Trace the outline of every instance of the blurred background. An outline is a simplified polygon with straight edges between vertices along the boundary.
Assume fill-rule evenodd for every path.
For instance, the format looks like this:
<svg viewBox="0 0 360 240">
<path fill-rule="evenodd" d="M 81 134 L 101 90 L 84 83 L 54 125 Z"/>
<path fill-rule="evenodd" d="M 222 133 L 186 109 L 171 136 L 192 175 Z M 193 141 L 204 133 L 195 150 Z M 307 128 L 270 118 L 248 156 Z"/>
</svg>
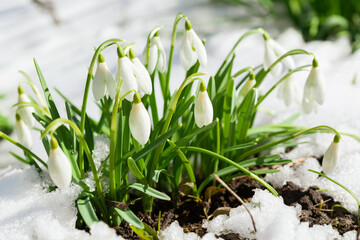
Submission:
<svg viewBox="0 0 360 240">
<path fill-rule="evenodd" d="M 0 129 L 10 132 L 15 121 L 14 116 L 15 109 L 10 107 L 17 102 L 17 85 L 25 78 L 17 71 L 21 70 L 29 74 L 35 83 L 39 85 L 33 62 L 34 56 L 37 60 L 55 100 L 59 104 L 63 103 L 59 95 L 54 91 L 55 87 L 79 107 L 81 106 L 87 71 L 95 47 L 105 40 L 113 37 L 122 38 L 130 42 L 135 42 L 134 50 L 140 57 L 145 44 L 147 35 L 155 25 L 164 25 L 160 35 L 168 52 L 173 21 L 178 12 L 183 12 L 192 22 L 193 27 L 200 37 L 206 39 L 209 62 L 206 72 L 213 74 L 240 34 L 251 28 L 263 27 L 275 38 L 285 31 L 298 31 L 292 39 L 283 38 L 282 42 L 288 49 L 301 47 L 303 41 L 320 40 L 333 40 L 346 36 L 346 41 L 350 41 L 350 49 L 343 49 L 344 53 L 353 52 L 360 47 L 360 1 L 354 0 L 237 0 L 95 0 L 0 0 Z M 261 62 L 263 47 L 257 47 L 262 36 L 258 36 L 257 41 L 247 42 L 243 50 L 251 53 L 251 57 L 246 56 L 238 64 L 256 65 Z M 16 148 L 1 140 L 0 147 L 0 169 L 11 163 L 18 163 L 8 154 L 9 150 L 17 152 Z M 174 63 L 172 74 L 172 89 L 176 88 L 185 75 L 179 63 L 178 51 L 175 50 Z M 117 58 L 115 48 L 105 53 L 106 61 L 111 71 L 115 72 Z M 90 114 L 96 116 L 97 107 L 90 96 L 88 107 Z M 36 140 L 40 136 L 34 135 L 34 152 L 42 151 L 41 142 Z M 177 49 L 181 40 L 181 31 L 177 40 Z M 24 85 L 27 91 L 31 89 Z M 44 157 L 44 152 L 38 154 Z M 183 29 L 180 23 L 179 30 Z M 250 50 L 245 50 L 247 46 Z"/>
</svg>

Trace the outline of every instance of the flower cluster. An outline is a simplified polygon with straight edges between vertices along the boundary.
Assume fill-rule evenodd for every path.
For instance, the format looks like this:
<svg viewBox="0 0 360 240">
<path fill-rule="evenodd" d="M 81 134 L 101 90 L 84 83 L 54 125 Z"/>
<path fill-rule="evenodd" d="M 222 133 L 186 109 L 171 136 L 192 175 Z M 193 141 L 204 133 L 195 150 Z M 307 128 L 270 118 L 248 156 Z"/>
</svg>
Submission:
<svg viewBox="0 0 360 240">
<path fill-rule="evenodd" d="M 308 114 L 312 112 L 317 112 L 318 106 L 324 104 L 325 94 L 325 83 L 318 69 L 318 62 L 314 57 L 311 70 L 304 87 L 302 105 L 305 113 Z M 286 54 L 286 50 L 276 42 L 267 35 L 269 34 L 265 33 L 263 34 L 265 41 L 264 63 L 263 66 L 265 71 L 270 70 L 270 75 L 274 78 L 278 77 L 281 73 L 284 65 L 291 71 L 296 67 L 293 59 L 290 55 L 283 57 L 279 64 L 273 64 L 278 61 L 280 57 Z M 298 84 L 291 72 L 283 78 L 282 83 L 279 88 L 278 97 L 283 100 L 286 106 L 290 105 L 294 102 L 300 102 L 300 92 Z"/>
</svg>

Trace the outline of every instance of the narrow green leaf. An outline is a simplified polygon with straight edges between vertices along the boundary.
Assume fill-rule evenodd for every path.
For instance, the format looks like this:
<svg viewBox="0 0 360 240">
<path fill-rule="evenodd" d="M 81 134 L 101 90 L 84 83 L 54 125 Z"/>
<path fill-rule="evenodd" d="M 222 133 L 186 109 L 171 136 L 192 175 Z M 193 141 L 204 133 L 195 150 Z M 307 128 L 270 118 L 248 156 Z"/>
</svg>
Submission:
<svg viewBox="0 0 360 240">
<path fill-rule="evenodd" d="M 9 153 L 17 159 L 22 162 L 26 164 L 30 164 L 30 161 L 21 157 L 13 152 L 10 151 Z"/>
<path fill-rule="evenodd" d="M 130 157 L 127 159 L 127 163 L 130 170 L 135 176 L 138 180 L 144 184 L 148 183 L 147 182 L 145 177 L 141 172 L 137 166 L 135 161 Z"/>
<path fill-rule="evenodd" d="M 152 178 L 155 183 L 157 183 L 159 180 L 160 174 L 165 171 L 167 170 L 165 169 L 161 169 L 159 170 L 155 170 L 153 174 L 152 173 Z"/>
<path fill-rule="evenodd" d="M 115 211 L 119 214 L 119 216 L 131 225 L 135 226 L 135 227 L 140 229 L 144 229 L 144 226 L 140 219 L 128 208 L 125 210 L 123 210 L 119 208 L 114 207 Z"/>
<path fill-rule="evenodd" d="M 134 183 L 129 185 L 128 184 L 128 188 L 130 188 L 135 189 L 148 195 L 162 200 L 166 200 L 168 201 L 172 199 L 167 195 L 166 194 L 159 191 L 155 189 L 150 187 L 151 186 L 141 184 L 139 183 Z"/>
<path fill-rule="evenodd" d="M 227 139 L 229 135 L 230 127 L 231 116 L 233 112 L 234 109 L 236 96 L 235 97 L 234 79 L 232 78 L 228 83 L 227 87 L 224 101 L 223 106 L 223 117 L 222 115 L 223 132 L 224 138 Z"/>
<path fill-rule="evenodd" d="M 79 212 L 88 227 L 91 228 L 91 225 L 95 222 L 99 222 L 99 220 L 92 205 L 89 197 L 88 197 L 84 199 L 78 199 L 76 202 Z"/>
<path fill-rule="evenodd" d="M 153 240 L 154 238 L 148 234 L 145 230 L 146 229 L 141 229 L 134 226 L 130 225 L 130 227 L 135 233 L 136 234 L 142 239 L 147 240 Z"/>
<path fill-rule="evenodd" d="M 236 127 L 236 131 L 238 135 L 237 140 L 240 143 L 244 143 L 244 142 L 247 138 L 248 134 L 248 130 L 251 126 L 254 112 L 255 112 L 254 106 L 255 106 L 257 98 L 257 91 L 254 87 L 247 95 L 244 100 L 241 104 L 238 111 L 238 122 Z"/>
<path fill-rule="evenodd" d="M 174 128 L 165 133 L 152 142 L 140 151 L 133 156 L 133 159 L 136 161 L 145 156 L 153 150 L 167 139 L 173 135 L 176 131 L 180 129 L 180 126 L 178 126 Z"/>
</svg>

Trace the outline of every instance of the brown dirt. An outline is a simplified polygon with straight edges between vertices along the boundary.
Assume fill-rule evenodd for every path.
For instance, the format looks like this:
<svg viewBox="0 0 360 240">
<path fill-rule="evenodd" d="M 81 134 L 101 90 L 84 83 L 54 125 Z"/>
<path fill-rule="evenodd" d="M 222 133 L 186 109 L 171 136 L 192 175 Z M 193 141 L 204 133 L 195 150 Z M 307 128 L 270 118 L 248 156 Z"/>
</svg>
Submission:
<svg viewBox="0 0 360 240">
<path fill-rule="evenodd" d="M 234 197 L 227 192 L 219 193 L 211 197 L 211 201 L 207 204 L 202 205 L 193 200 L 195 199 L 188 197 L 183 197 L 175 204 L 171 202 L 159 201 L 155 201 L 153 212 L 148 214 L 143 214 L 140 202 L 131 207 L 134 212 L 143 222 L 147 224 L 155 230 L 158 230 L 158 223 L 159 211 L 161 211 L 161 229 L 168 227 L 173 221 L 177 220 L 185 232 L 194 232 L 200 236 L 206 235 L 206 229 L 202 228 L 202 222 L 206 217 L 204 211 L 204 207 L 209 216 L 214 210 L 220 207 L 236 207 L 240 204 Z M 297 203 L 302 206 L 302 213 L 299 220 L 309 222 L 310 226 L 317 224 L 322 225 L 329 224 L 341 234 L 357 228 L 356 221 L 356 216 L 353 216 L 344 209 L 340 207 L 331 208 L 335 205 L 340 205 L 331 198 L 319 192 L 317 187 L 311 187 L 307 190 L 302 189 L 292 182 L 288 182 L 285 186 L 277 190 L 279 194 L 283 197 L 286 205 L 293 206 Z M 246 201 L 250 201 L 253 195 L 253 189 L 264 187 L 251 178 L 246 176 L 242 176 L 231 180 L 228 184 L 236 193 Z M 124 222 L 120 227 L 116 228 L 118 234 L 122 235 L 126 239 L 141 239 L 129 228 L 128 224 Z M 242 239 L 236 234 L 227 234 L 216 237 L 221 237 L 226 240 L 231 240 Z"/>
</svg>

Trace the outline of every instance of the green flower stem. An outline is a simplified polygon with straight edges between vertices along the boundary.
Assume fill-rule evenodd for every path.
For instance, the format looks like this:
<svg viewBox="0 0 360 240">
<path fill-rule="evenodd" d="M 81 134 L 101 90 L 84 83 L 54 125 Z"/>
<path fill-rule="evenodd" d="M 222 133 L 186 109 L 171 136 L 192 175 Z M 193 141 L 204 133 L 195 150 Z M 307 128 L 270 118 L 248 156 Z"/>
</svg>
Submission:
<svg viewBox="0 0 360 240">
<path fill-rule="evenodd" d="M 179 147 L 179 149 L 185 149 L 183 150 L 198 152 L 210 155 L 217 158 L 218 159 L 223 161 L 230 165 L 231 165 L 237 168 L 245 174 L 251 177 L 266 187 L 273 195 L 278 197 L 279 196 L 275 189 L 270 185 L 262 179 L 255 174 L 230 159 L 216 153 L 209 150 L 197 147 L 190 146 L 187 146 L 183 147 Z"/>
<path fill-rule="evenodd" d="M 45 110 L 47 110 L 47 108 L 44 108 L 33 102 L 19 102 L 15 104 L 11 107 L 18 107 L 19 109 L 27 107 L 33 107 L 35 108 L 44 115 L 49 118 L 51 118 L 51 116 L 49 112 Z"/>
<path fill-rule="evenodd" d="M 319 126 L 313 127 L 293 134 L 288 137 L 282 139 L 275 142 L 270 143 L 253 149 L 244 153 L 238 158 L 240 161 L 246 158 L 247 157 L 263 151 L 270 147 L 274 146 L 287 141 L 295 138 L 307 133 L 318 130 L 325 130 L 328 132 L 332 132 L 339 136 L 341 139 L 341 136 L 339 132 L 333 128 L 325 125 L 321 125 Z"/>
<path fill-rule="evenodd" d="M 122 100 L 128 93 L 123 96 L 123 98 L 120 98 L 120 92 L 122 84 L 122 79 L 119 79 L 119 83 L 115 99 L 115 101 L 113 109 L 111 122 L 110 129 L 110 143 L 109 164 L 109 172 L 110 192 L 110 196 L 112 200 L 116 201 L 117 197 L 116 192 L 116 175 L 115 168 L 116 170 L 115 155 L 115 149 L 116 143 L 115 139 L 116 137 L 115 133 L 117 128 L 117 117 L 118 113 L 119 105 L 121 105 Z"/>
<path fill-rule="evenodd" d="M 258 101 L 255 106 L 256 109 L 264 99 L 278 86 L 292 74 L 299 71 L 304 71 L 304 68 L 310 67 L 313 65 L 304 65 L 289 71 L 286 75 L 276 82 L 266 93 L 262 96 L 261 97 Z"/>
<path fill-rule="evenodd" d="M 264 69 L 264 74 L 263 74 L 261 79 L 257 79 L 257 82 L 254 87 L 257 88 L 261 84 L 263 79 L 265 78 L 267 74 L 269 74 L 274 67 L 278 64 L 285 58 L 292 55 L 301 55 L 301 54 L 313 56 L 314 58 L 315 59 L 316 59 L 313 53 L 310 53 L 302 49 L 293 49 L 295 50 L 291 50 L 286 53 L 278 58 L 273 64 L 269 66 L 269 68 L 265 71 Z"/>
<path fill-rule="evenodd" d="M 170 91 L 169 86 L 171 71 L 172 64 L 173 58 L 173 54 L 175 45 L 177 30 L 177 26 L 180 20 L 185 17 L 183 14 L 184 13 L 178 13 L 175 19 L 173 26 L 172 36 L 171 40 L 170 51 L 169 56 L 167 73 L 165 83 L 165 95 L 164 97 L 165 101 L 163 102 L 167 102 L 166 99 L 170 93 L 168 92 Z M 166 109 L 166 106 L 165 107 Z"/>
<path fill-rule="evenodd" d="M 93 158 L 90 150 L 85 140 L 81 131 L 76 125 L 75 123 L 67 119 L 59 118 L 50 123 L 43 132 L 41 136 L 41 138 L 45 137 L 45 136 L 49 131 L 51 135 L 58 127 L 59 127 L 64 124 L 69 124 L 69 125 L 75 132 L 78 137 L 80 142 L 80 146 L 82 145 L 84 151 L 87 157 L 93 174 L 97 192 L 101 202 L 103 204 L 104 210 L 103 208 L 104 214 L 106 214 L 106 210 L 105 212 L 106 207 L 105 200 L 103 194 L 102 188 Z"/>
<path fill-rule="evenodd" d="M 237 41 L 227 56 L 219 69 L 222 69 L 226 63 L 235 51 L 238 45 L 246 38 L 251 35 L 256 34 L 263 34 L 267 32 L 264 29 L 260 28 L 252 30 L 251 30 L 242 35 Z"/>
<path fill-rule="evenodd" d="M 324 177 L 334 183 L 341 187 L 346 191 L 354 198 L 357 203 L 358 207 L 358 225 L 360 225 L 360 201 L 358 197 L 349 189 L 345 186 L 338 182 L 332 179 L 324 174 L 321 173 L 314 170 L 308 169 L 308 171 L 315 173 Z"/>
<path fill-rule="evenodd" d="M 18 71 L 29 81 L 25 81 L 23 82 L 29 85 L 30 85 L 37 98 L 44 109 L 50 114 L 49 109 L 48 109 L 46 104 L 39 90 L 35 85 L 29 75 L 22 71 Z"/>
<path fill-rule="evenodd" d="M 236 78 L 237 77 L 243 73 L 245 72 L 249 72 L 249 71 L 254 69 L 254 68 L 253 66 L 249 66 L 247 67 L 246 67 L 236 72 L 236 73 L 232 75 L 232 78 Z"/>
<path fill-rule="evenodd" d="M 92 79 L 94 67 L 99 54 L 100 54 L 102 50 L 104 50 L 106 46 L 108 46 L 112 43 L 116 43 L 124 40 L 121 39 L 110 39 L 100 44 L 100 45 L 96 50 L 91 61 L 88 72 L 87 77 L 84 93 L 81 111 L 80 127 L 80 131 L 82 135 L 84 132 L 85 126 L 86 112 L 88 96 L 89 91 L 90 87 L 90 83 Z M 79 163 L 81 171 L 81 175 L 83 179 L 84 176 L 83 155 L 83 147 L 81 144 L 79 147 Z"/>
<path fill-rule="evenodd" d="M 23 151 L 27 153 L 33 157 L 37 160 L 46 168 L 47 168 L 47 164 L 39 157 L 30 150 L 21 144 L 16 141 L 6 134 L 4 132 L 0 131 L 0 137 L 6 140 L 16 146 L 23 150 Z"/>
<path fill-rule="evenodd" d="M 216 141 L 217 139 L 216 146 L 216 153 L 219 154 L 220 154 L 220 149 L 221 145 L 219 144 L 221 143 L 220 140 L 221 140 L 220 133 L 220 123 L 221 122 L 217 121 L 216 126 Z M 214 165 L 214 169 L 213 173 L 216 173 L 218 171 L 218 167 L 219 159 L 217 158 L 216 157 Z"/>
<path fill-rule="evenodd" d="M 151 76 L 152 88 L 153 90 L 150 96 L 150 100 L 149 102 L 151 110 L 152 117 L 153 121 L 153 125 L 156 126 L 159 121 L 159 119 L 157 105 L 155 93 L 154 83 L 155 79 L 155 74 L 156 74 L 155 70 Z M 164 96 L 164 102 L 166 101 Z"/>
<path fill-rule="evenodd" d="M 184 80 L 183 82 L 175 94 L 176 94 L 172 101 L 169 109 L 165 117 L 166 118 L 162 130 L 160 134 L 161 135 L 167 132 L 173 115 L 179 98 L 183 90 L 187 84 L 196 80 L 202 80 L 199 78 L 194 78 L 201 75 L 205 75 L 207 73 L 199 72 L 194 74 L 193 74 Z M 160 156 L 163 150 L 165 143 L 162 143 L 156 148 L 154 158 L 152 162 L 151 167 L 149 172 L 152 173 L 156 170 Z M 149 177 L 148 181 L 151 185 L 153 182 L 150 174 L 149 173 Z"/>
</svg>

